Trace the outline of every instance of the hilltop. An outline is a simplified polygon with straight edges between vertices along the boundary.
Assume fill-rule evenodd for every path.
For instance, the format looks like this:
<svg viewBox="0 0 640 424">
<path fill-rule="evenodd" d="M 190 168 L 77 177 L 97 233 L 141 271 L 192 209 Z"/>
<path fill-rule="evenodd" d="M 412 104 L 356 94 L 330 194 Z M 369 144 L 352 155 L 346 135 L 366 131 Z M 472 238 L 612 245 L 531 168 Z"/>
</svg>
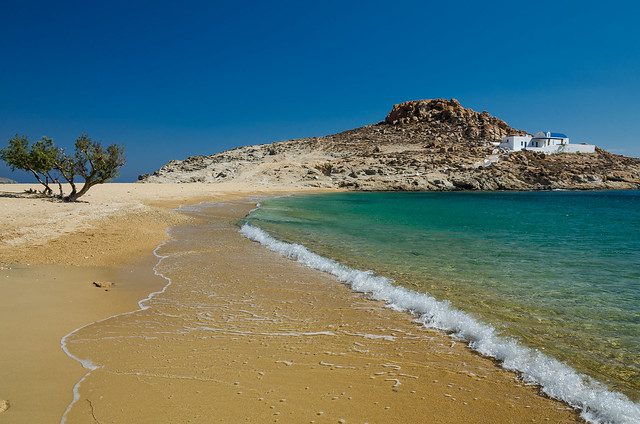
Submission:
<svg viewBox="0 0 640 424">
<path fill-rule="evenodd" d="M 395 105 L 382 122 L 328 136 L 305 138 L 267 144 L 242 147 L 208 156 L 193 156 L 183 160 L 173 160 L 152 174 L 140 176 L 140 182 L 235 182 L 263 187 L 318 188 L 344 188 L 354 190 L 517 190 L 563 189 L 619 189 L 640 187 L 640 160 L 613 154 L 597 147 L 595 154 L 566 154 L 548 155 L 530 152 L 507 152 L 499 150 L 494 144 L 506 135 L 526 133 L 485 112 L 478 112 L 462 106 L 457 100 L 434 99 L 407 102 Z"/>
</svg>

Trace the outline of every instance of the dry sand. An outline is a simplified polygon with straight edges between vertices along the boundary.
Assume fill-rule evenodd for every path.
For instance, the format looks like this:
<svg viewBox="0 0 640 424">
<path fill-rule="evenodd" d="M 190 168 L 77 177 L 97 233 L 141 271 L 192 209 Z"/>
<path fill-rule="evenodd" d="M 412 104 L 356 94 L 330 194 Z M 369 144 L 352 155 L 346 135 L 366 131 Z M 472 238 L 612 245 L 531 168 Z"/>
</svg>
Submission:
<svg viewBox="0 0 640 424">
<path fill-rule="evenodd" d="M 15 259 L 40 263 L 56 263 L 63 259 L 67 262 L 75 259 L 59 257 L 63 250 L 77 247 L 82 241 L 78 240 L 45 251 L 43 255 L 30 254 L 28 249 L 23 249 L 26 256 L 18 258 L 12 257 L 18 250 L 9 248 L 24 246 L 41 246 L 61 236 L 80 232 L 80 238 L 92 233 L 93 228 L 107 218 L 117 218 L 128 216 L 127 220 L 134 220 L 140 216 L 144 216 L 140 222 L 128 226 L 134 228 L 142 222 L 148 222 L 150 217 L 155 228 L 158 224 L 166 229 L 167 220 L 171 215 L 175 218 L 177 214 L 162 214 L 172 207 L 187 203 L 195 203 L 223 195 L 227 197 L 253 193 L 277 193 L 278 190 L 263 191 L 251 186 L 231 183 L 214 185 L 197 183 L 189 184 L 123 184 L 114 183 L 95 186 L 77 203 L 65 203 L 43 199 L 18 197 L 28 189 L 40 189 L 39 185 L 17 184 L 0 184 L 0 256 L 0 260 Z M 100 236 L 109 239 L 107 243 L 96 243 L 95 239 L 84 239 L 85 248 L 117 246 L 121 248 L 123 244 L 121 240 L 111 240 L 110 237 L 128 233 L 119 231 L 114 220 Z M 145 245 L 155 246 L 161 235 Z M 154 227 L 146 236 L 158 233 Z M 88 255 L 78 255 L 76 262 Z M 100 256 L 105 252 L 94 252 Z M 104 258 L 94 258 L 103 262 Z M 130 238 L 130 241 L 139 242 Z"/>
<path fill-rule="evenodd" d="M 251 208 L 252 202 L 236 200 L 254 190 L 250 187 L 112 184 L 94 188 L 86 204 L 69 205 L 29 199 L 0 198 L 0 277 L 0 338 L 7 347 L 0 350 L 0 400 L 8 400 L 10 408 L 0 414 L 0 423 L 58 422 L 72 397 L 72 387 L 87 371 L 60 350 L 60 339 L 75 328 L 112 315 L 137 309 L 137 300 L 162 286 L 165 280 L 153 275 L 151 250 L 165 239 L 165 228 L 176 225 L 172 239 L 158 251 L 169 257 L 157 268 L 174 282 L 150 302 L 150 309 L 118 316 L 86 327 L 67 339 L 71 353 L 101 366 L 81 383 L 79 399 L 68 414 L 68 423 L 177 422 L 420 422 L 576 422 L 576 414 L 564 405 L 540 396 L 535 388 L 522 386 L 513 375 L 441 334 L 417 327 L 406 314 L 395 312 L 348 290 L 330 277 L 286 260 L 243 238 L 233 224 Z M 183 203 L 195 203 L 208 199 L 225 199 L 226 205 L 212 209 L 207 224 L 167 209 Z M 117 285 L 108 291 L 91 286 L 91 281 L 112 281 Z M 9 186 L 15 192 L 24 187 Z"/>
</svg>

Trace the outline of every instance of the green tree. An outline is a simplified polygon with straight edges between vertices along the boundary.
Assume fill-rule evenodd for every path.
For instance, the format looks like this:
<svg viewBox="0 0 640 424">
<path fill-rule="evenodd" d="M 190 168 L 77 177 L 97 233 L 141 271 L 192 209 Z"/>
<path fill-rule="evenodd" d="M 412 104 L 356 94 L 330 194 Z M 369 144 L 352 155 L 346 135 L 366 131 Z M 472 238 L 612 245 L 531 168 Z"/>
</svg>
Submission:
<svg viewBox="0 0 640 424">
<path fill-rule="evenodd" d="M 75 150 L 73 155 L 68 155 L 61 149 L 55 146 L 52 139 L 45 137 L 31 145 L 26 137 L 17 135 L 9 140 L 8 146 L 0 151 L 0 159 L 4 160 L 13 170 L 19 169 L 31 172 L 39 183 L 45 187 L 42 193 L 53 195 L 49 183 L 57 183 L 59 190 L 59 197 L 67 201 L 76 201 L 95 185 L 109 181 L 117 176 L 119 168 L 123 166 L 125 162 L 123 147 L 114 144 L 105 148 L 98 142 L 91 140 L 88 136 L 83 134 L 75 141 Z M 71 191 L 68 195 L 64 196 L 61 179 L 65 180 L 71 187 Z M 85 181 L 78 191 L 77 184 L 78 177 Z"/>
<path fill-rule="evenodd" d="M 44 137 L 31 146 L 26 136 L 17 135 L 10 139 L 7 147 L 0 150 L 0 158 L 8 164 L 12 170 L 20 169 L 31 172 L 38 182 L 44 186 L 43 194 L 52 195 L 52 190 L 48 184 L 56 180 L 52 176 L 58 154 L 58 150 L 53 144 L 52 140 Z"/>
<path fill-rule="evenodd" d="M 64 199 L 68 201 L 75 201 L 82 196 L 92 187 L 97 184 L 101 184 L 110 181 L 118 175 L 118 171 L 125 163 L 124 151 L 123 147 L 114 144 L 104 148 L 99 142 L 95 142 L 89 138 L 85 133 L 76 139 L 74 157 L 66 156 L 62 151 L 58 155 L 58 159 L 57 168 L 65 179 L 71 186 L 71 193 Z M 78 191 L 75 181 L 76 176 L 83 178 L 84 182 L 82 188 Z"/>
</svg>

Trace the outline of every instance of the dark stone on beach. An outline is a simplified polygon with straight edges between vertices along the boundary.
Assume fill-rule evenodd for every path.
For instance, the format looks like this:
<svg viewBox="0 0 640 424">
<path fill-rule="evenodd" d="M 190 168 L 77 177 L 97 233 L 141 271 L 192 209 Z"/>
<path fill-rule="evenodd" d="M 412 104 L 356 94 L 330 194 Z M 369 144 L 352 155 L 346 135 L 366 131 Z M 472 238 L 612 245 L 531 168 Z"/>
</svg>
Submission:
<svg viewBox="0 0 640 424">
<path fill-rule="evenodd" d="M 106 289 L 104 290 L 107 291 L 112 288 L 115 287 L 115 283 L 111 282 L 103 282 L 95 281 L 92 283 L 94 287 Z"/>
</svg>

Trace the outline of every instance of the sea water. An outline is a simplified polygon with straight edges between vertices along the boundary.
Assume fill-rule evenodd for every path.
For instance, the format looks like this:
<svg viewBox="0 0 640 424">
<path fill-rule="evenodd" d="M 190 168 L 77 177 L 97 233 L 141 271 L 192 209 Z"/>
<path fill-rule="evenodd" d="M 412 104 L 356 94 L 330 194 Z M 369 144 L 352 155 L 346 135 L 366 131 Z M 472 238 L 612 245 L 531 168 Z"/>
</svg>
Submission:
<svg viewBox="0 0 640 424">
<path fill-rule="evenodd" d="M 332 272 L 331 266 L 292 250 L 290 242 L 346 268 L 333 275 L 402 309 L 424 314 L 420 318 L 424 323 L 467 338 L 481 352 L 507 363 L 507 367 L 521 372 L 558 395 L 589 398 L 588 402 L 606 402 L 604 392 L 575 386 L 573 369 L 591 386 L 623 393 L 633 401 L 640 400 L 640 191 L 611 191 L 604 192 L 402 193 L 347 193 L 284 197 L 265 200 L 248 218 L 243 231 L 249 237 L 267 244 L 282 241 L 281 252 L 317 268 Z M 633 409 L 631 417 L 637 412 L 637 405 L 624 400 L 616 406 L 622 410 Z M 537 372 L 532 365 L 539 352 L 545 361 L 558 361 L 558 365 L 541 362 Z M 408 300 L 409 293 L 421 296 L 420 305 Z M 372 270 L 364 276 L 348 273 L 356 270 Z M 364 282 L 367 277 L 383 279 L 376 282 Z"/>
</svg>

